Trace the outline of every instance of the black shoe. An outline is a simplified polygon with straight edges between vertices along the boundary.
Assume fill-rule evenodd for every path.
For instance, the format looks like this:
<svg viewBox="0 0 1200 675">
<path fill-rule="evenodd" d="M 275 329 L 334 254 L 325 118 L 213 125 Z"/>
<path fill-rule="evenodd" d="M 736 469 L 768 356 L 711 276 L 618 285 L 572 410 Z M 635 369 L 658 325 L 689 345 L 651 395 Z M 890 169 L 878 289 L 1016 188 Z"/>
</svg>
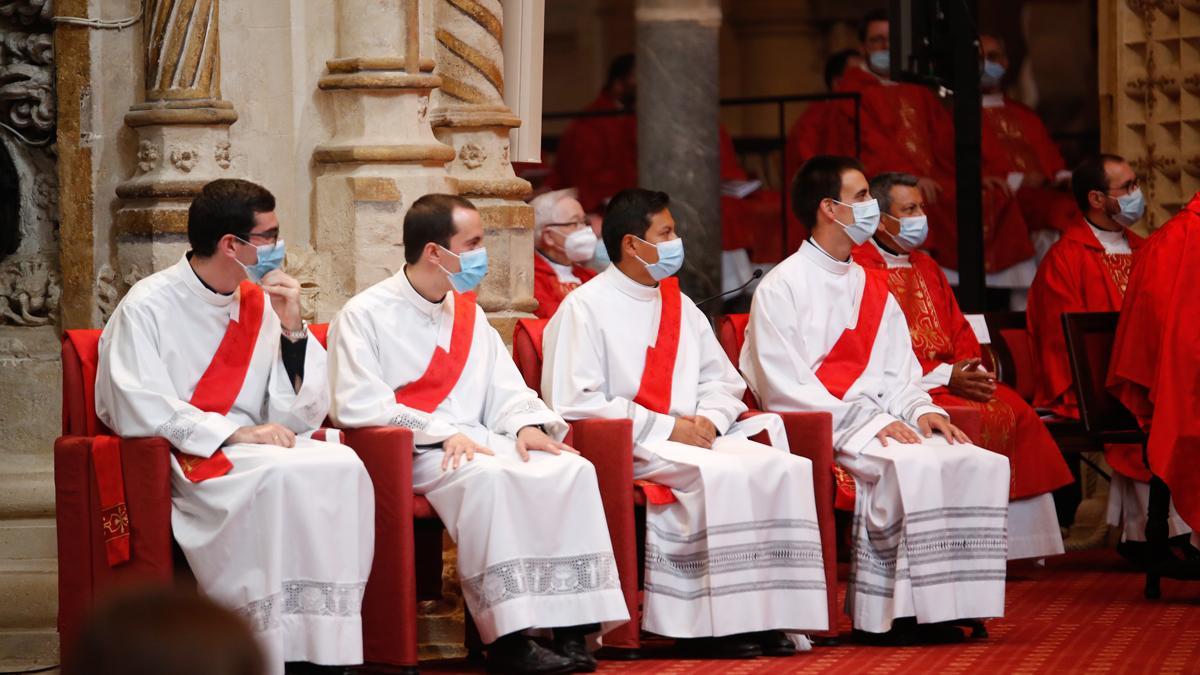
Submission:
<svg viewBox="0 0 1200 675">
<path fill-rule="evenodd" d="M 306 662 L 285 662 L 285 675 L 344 675 L 347 671 L 347 666 L 323 666 Z"/>
<path fill-rule="evenodd" d="M 951 622 L 940 622 L 928 624 L 918 624 L 916 630 L 918 643 L 926 645 L 935 644 L 951 644 L 966 641 L 962 630 Z"/>
<path fill-rule="evenodd" d="M 749 634 L 746 636 L 758 644 L 764 656 L 773 657 L 790 657 L 796 654 L 795 645 L 789 637 L 781 631 L 775 630 L 769 630 Z"/>
<path fill-rule="evenodd" d="M 854 628 L 850 638 L 852 643 L 873 646 L 895 647 L 910 646 L 918 643 L 915 619 L 908 617 L 894 620 L 891 629 L 882 633 L 869 632 Z"/>
<path fill-rule="evenodd" d="M 586 634 L 600 629 L 598 625 L 593 627 L 577 627 L 554 630 L 554 651 L 572 662 L 575 672 L 594 672 L 597 668 L 597 662 L 588 649 L 586 641 Z"/>
<path fill-rule="evenodd" d="M 709 659 L 751 659 L 763 655 L 761 647 L 747 635 L 729 635 L 731 636 L 679 639 L 675 640 L 677 647 L 684 658 Z"/>
<path fill-rule="evenodd" d="M 556 675 L 574 672 L 574 665 L 571 660 L 539 645 L 521 634 L 509 634 L 498 639 L 488 648 L 486 668 L 489 673 L 499 673 L 507 675 Z"/>
</svg>

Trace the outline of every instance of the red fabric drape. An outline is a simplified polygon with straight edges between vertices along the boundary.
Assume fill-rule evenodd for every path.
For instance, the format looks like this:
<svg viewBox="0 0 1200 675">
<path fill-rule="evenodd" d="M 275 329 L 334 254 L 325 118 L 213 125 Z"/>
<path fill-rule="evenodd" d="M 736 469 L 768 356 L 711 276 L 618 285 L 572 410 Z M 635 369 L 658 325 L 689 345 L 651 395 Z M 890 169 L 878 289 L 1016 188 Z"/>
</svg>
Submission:
<svg viewBox="0 0 1200 675">
<path fill-rule="evenodd" d="M 476 302 L 474 293 L 454 294 L 454 316 L 449 351 L 436 346 L 426 370 L 421 377 L 397 389 L 394 396 L 398 403 L 428 413 L 436 409 L 454 388 L 462 374 L 471 349 L 476 315 Z"/>
</svg>

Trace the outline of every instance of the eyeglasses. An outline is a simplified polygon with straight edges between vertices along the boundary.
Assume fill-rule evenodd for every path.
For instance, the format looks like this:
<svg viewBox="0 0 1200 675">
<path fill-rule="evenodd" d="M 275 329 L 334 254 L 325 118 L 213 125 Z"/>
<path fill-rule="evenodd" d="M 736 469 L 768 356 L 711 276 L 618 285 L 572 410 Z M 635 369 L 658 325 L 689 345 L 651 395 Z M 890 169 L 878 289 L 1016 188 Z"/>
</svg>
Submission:
<svg viewBox="0 0 1200 675">
<path fill-rule="evenodd" d="M 561 223 L 550 223 L 546 224 L 546 227 L 578 228 L 588 225 L 588 221 L 585 219 L 579 219 L 581 220 Z"/>
<path fill-rule="evenodd" d="M 1109 188 L 1103 191 L 1107 194 L 1113 191 L 1122 191 L 1122 194 L 1128 194 L 1138 189 L 1139 189 L 1139 184 L 1136 178 L 1127 182 L 1123 185 Z"/>
<path fill-rule="evenodd" d="M 250 240 L 253 238 L 257 239 L 266 244 L 276 244 L 279 238 L 279 229 L 275 228 L 264 232 L 251 232 L 244 235 L 232 235 L 237 239 L 248 245 L 256 245 Z"/>
</svg>

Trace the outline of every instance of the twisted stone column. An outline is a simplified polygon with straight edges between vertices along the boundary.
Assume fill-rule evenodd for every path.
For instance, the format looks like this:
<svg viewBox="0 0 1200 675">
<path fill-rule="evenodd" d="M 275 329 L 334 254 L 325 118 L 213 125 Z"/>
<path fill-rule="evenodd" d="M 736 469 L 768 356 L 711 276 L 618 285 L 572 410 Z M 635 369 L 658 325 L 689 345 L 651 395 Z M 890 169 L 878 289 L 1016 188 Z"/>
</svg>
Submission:
<svg viewBox="0 0 1200 675">
<path fill-rule="evenodd" d="M 474 202 L 483 217 L 491 267 L 479 294 L 479 301 L 501 333 L 509 337 L 516 319 L 526 316 L 537 307 L 532 295 L 533 211 L 523 200 L 531 191 L 530 183 L 516 177 L 509 160 L 509 131 L 521 123 L 504 102 L 504 68 L 502 12 L 500 0 L 436 0 L 437 73 L 443 83 L 434 96 L 431 120 L 436 137 L 454 149 L 453 161 L 448 166 L 449 174 L 457 180 L 459 193 Z"/>
<path fill-rule="evenodd" d="M 332 264 L 324 276 L 317 315 L 326 320 L 349 297 L 402 268 L 402 224 L 404 212 L 418 197 L 432 192 L 456 193 L 454 181 L 446 174 L 445 163 L 454 158 L 454 150 L 435 139 L 428 118 L 430 92 L 440 85 L 421 35 L 427 21 L 417 0 L 341 0 L 337 6 L 337 57 L 327 62 L 319 87 L 332 104 L 336 126 L 334 137 L 313 151 L 321 172 L 317 179 L 314 243 L 319 256 Z"/>
<path fill-rule="evenodd" d="M 124 121 L 137 132 L 138 142 L 134 175 L 116 189 L 123 203 L 117 214 L 116 227 L 122 269 L 158 270 L 173 264 L 186 247 L 186 221 L 189 202 L 207 182 L 230 174 L 232 158 L 228 129 L 238 119 L 232 104 L 220 98 L 219 0 L 147 0 L 145 8 L 143 54 L 145 82 L 144 101 L 132 106 Z"/>
</svg>

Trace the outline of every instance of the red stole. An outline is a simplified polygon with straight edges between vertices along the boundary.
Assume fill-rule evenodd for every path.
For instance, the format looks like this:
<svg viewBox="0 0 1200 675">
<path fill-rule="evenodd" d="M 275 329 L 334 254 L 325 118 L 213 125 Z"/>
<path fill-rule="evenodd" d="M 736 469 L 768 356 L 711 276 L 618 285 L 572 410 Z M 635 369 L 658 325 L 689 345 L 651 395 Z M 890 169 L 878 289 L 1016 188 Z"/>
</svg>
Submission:
<svg viewBox="0 0 1200 675">
<path fill-rule="evenodd" d="M 428 413 L 436 409 L 454 388 L 462 374 L 471 349 L 476 313 L 476 302 L 474 293 L 454 293 L 453 323 L 449 351 L 436 346 L 426 370 L 421 377 L 397 389 L 394 394 L 397 403 Z"/>
<path fill-rule="evenodd" d="M 660 414 L 668 414 L 670 409 L 673 373 L 678 350 L 681 330 L 681 294 L 678 281 L 674 276 L 660 281 L 659 285 L 661 301 L 659 328 L 655 344 L 647 348 L 645 364 L 638 392 L 634 402 Z"/>
<path fill-rule="evenodd" d="M 239 287 L 240 301 L 238 321 L 231 321 L 213 359 L 197 384 L 190 403 L 203 411 L 225 415 L 231 410 L 244 382 L 263 320 L 264 294 L 260 287 L 244 280 Z M 121 470 L 120 437 L 99 434 L 94 436 L 92 448 L 93 467 L 96 474 L 107 560 L 111 567 L 130 560 L 130 529 Z M 68 334 L 81 358 L 88 416 L 88 433 L 97 432 L 94 398 L 99 346 L 94 340 L 84 345 L 84 332 L 73 331 Z M 173 449 L 173 453 L 186 477 L 194 483 L 224 475 L 233 468 L 223 451 L 219 449 L 207 458 L 186 454 Z"/>
<path fill-rule="evenodd" d="M 856 327 L 845 329 L 816 372 L 816 376 L 833 396 L 842 399 L 848 390 L 859 378 L 866 369 L 882 318 L 888 296 L 887 277 L 876 272 L 865 270 L 865 283 Z"/>
</svg>

